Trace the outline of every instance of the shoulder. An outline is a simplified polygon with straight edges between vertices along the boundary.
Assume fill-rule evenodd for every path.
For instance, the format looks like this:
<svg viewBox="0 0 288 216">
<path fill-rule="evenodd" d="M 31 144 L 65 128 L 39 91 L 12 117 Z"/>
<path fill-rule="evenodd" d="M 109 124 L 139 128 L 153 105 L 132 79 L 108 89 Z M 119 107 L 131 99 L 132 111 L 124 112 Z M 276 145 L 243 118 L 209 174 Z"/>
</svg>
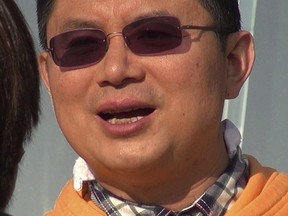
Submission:
<svg viewBox="0 0 288 216">
<path fill-rule="evenodd" d="M 57 200 L 54 209 L 46 214 L 45 216 L 89 216 L 98 215 L 100 216 L 105 214 L 102 210 L 97 207 L 90 198 L 88 189 L 87 185 L 80 191 L 79 192 L 74 189 L 72 180 L 70 180 L 64 187 Z"/>
<path fill-rule="evenodd" d="M 288 173 L 281 173 L 274 169 L 269 167 L 262 166 L 255 158 L 251 156 L 247 156 L 249 163 L 250 173 L 250 177 L 246 186 L 244 190 L 239 197 L 236 202 L 227 215 L 276 215 L 283 216 L 287 215 L 288 209 Z"/>
<path fill-rule="evenodd" d="M 270 187 L 274 187 L 274 185 L 278 188 L 283 192 L 288 192 L 288 174 L 286 173 L 278 172 L 276 169 L 268 167 L 262 166 L 255 158 L 251 156 L 247 156 L 249 162 L 250 174 L 250 179 L 249 179 L 247 187 L 249 188 L 250 185 L 254 185 L 252 186 L 255 187 L 258 185 L 259 189 L 262 191 L 269 189 Z"/>
</svg>

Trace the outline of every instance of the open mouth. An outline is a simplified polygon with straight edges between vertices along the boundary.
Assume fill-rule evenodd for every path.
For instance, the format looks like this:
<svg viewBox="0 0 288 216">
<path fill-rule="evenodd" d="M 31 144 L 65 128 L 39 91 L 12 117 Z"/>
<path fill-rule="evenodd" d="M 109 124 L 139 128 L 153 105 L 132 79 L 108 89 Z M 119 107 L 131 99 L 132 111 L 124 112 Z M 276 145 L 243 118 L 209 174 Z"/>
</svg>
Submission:
<svg viewBox="0 0 288 216">
<path fill-rule="evenodd" d="M 137 108 L 133 109 L 130 109 L 118 111 L 113 111 L 101 112 L 99 115 L 102 119 L 110 123 L 111 124 L 128 124 L 136 122 L 149 115 L 153 112 L 154 112 L 155 109 L 151 108 Z"/>
</svg>

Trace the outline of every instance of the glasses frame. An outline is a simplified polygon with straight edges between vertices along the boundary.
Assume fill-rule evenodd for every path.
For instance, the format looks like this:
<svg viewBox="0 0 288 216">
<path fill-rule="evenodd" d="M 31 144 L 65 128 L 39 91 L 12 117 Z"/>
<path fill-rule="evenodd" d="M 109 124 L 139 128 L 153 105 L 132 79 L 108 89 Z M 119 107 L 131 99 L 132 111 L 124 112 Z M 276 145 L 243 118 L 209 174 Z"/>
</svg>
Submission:
<svg viewBox="0 0 288 216">
<path fill-rule="evenodd" d="M 83 28 L 70 31 L 59 34 L 51 38 L 49 42 L 49 46 L 45 51 L 49 53 L 51 56 L 55 64 L 62 67 L 66 67 L 67 66 L 62 66 L 57 63 L 58 60 L 55 60 L 55 48 L 51 46 L 51 42 L 54 38 L 63 34 L 75 31 L 88 30 L 97 30 L 101 32 L 105 35 L 105 39 L 104 37 L 103 42 L 104 44 L 105 42 L 106 48 L 105 54 L 109 48 L 109 40 L 113 37 L 118 35 L 122 35 L 124 38 L 126 46 L 135 54 L 138 55 L 143 55 L 143 54 L 135 52 L 130 47 L 128 43 L 127 42 L 129 38 L 128 36 L 127 36 L 123 33 L 124 29 L 130 26 L 143 22 L 160 18 L 164 20 L 167 19 L 174 19 L 175 25 L 177 22 L 177 26 L 174 27 L 181 31 L 184 30 L 193 30 L 210 31 L 214 32 L 218 34 L 230 34 L 238 31 L 238 29 L 234 28 L 228 28 L 215 26 L 211 26 L 189 25 L 181 25 L 181 24 L 180 20 L 176 17 L 172 16 L 156 16 L 154 17 L 150 17 L 135 21 L 125 26 L 122 31 L 118 32 L 111 32 L 107 34 L 102 29 L 94 28 Z M 103 57 L 94 62 L 91 63 L 91 65 L 99 63 L 103 58 L 105 55 L 104 53 Z M 178 46 L 181 44 L 184 37 L 186 37 L 189 35 L 183 35 L 183 33 L 181 33 L 182 38 L 180 43 Z M 80 69 L 82 66 L 85 67 L 87 66 L 81 65 L 83 66 L 79 65 Z M 152 53 L 155 54 L 157 53 Z"/>
</svg>

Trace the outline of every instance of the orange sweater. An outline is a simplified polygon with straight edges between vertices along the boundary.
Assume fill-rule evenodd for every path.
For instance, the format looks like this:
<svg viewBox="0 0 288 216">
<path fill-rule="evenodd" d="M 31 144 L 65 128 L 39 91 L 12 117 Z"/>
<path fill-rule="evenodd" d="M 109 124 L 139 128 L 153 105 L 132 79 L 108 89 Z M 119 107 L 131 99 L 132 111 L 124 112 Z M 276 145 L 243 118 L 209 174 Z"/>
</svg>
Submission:
<svg viewBox="0 0 288 216">
<path fill-rule="evenodd" d="M 231 209 L 227 212 L 226 216 L 255 216 L 259 215 L 272 216 L 288 216 L 288 175 L 279 173 L 272 169 L 260 165 L 257 160 L 249 156 L 249 160 L 251 176 L 245 189 Z M 54 210 L 46 214 L 46 216 L 105 216 L 106 214 L 91 201 L 90 196 L 87 189 L 77 193 L 73 188 L 73 184 L 70 180 L 64 188 L 55 206 Z"/>
</svg>

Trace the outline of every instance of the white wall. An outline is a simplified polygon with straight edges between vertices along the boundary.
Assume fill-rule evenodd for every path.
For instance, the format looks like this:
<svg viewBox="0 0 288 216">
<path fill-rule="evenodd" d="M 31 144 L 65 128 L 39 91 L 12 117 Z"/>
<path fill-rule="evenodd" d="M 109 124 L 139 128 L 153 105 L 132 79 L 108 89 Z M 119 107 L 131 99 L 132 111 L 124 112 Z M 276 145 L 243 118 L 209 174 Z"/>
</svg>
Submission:
<svg viewBox="0 0 288 216">
<path fill-rule="evenodd" d="M 288 0 L 258 0 L 256 19 L 254 33 L 256 44 L 257 58 L 254 70 L 249 83 L 249 92 L 248 96 L 243 148 L 244 152 L 251 153 L 257 157 L 260 161 L 266 165 L 275 167 L 282 171 L 288 172 L 288 114 L 288 30 Z"/>
</svg>

